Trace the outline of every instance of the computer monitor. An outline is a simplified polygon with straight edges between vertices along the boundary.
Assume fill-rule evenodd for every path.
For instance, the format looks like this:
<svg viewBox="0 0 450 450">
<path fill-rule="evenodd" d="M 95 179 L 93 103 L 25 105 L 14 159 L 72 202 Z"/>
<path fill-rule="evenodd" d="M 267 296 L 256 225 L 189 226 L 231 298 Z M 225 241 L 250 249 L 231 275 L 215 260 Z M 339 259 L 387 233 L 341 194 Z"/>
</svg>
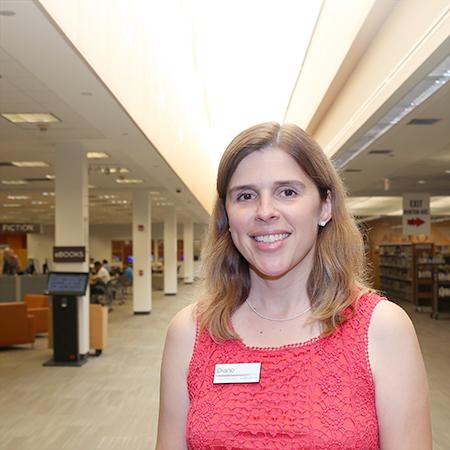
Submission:
<svg viewBox="0 0 450 450">
<path fill-rule="evenodd" d="M 48 276 L 47 291 L 49 295 L 85 296 L 90 273 L 85 272 L 50 272 Z"/>
</svg>

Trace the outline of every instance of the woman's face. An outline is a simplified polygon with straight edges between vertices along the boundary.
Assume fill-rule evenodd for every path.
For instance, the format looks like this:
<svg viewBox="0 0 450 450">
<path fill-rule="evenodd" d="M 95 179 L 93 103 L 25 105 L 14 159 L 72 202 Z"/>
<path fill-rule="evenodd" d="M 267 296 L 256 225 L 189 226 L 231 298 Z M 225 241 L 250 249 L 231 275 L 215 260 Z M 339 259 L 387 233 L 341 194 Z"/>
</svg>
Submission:
<svg viewBox="0 0 450 450">
<path fill-rule="evenodd" d="M 240 162 L 231 178 L 228 188 L 226 200 L 226 207 L 232 239 L 236 247 L 249 264 L 252 270 L 264 277 L 278 278 L 295 269 L 311 270 L 319 222 L 329 220 L 331 216 L 331 206 L 329 197 L 322 203 L 317 187 L 292 157 L 283 150 L 276 148 L 269 148 L 251 153 Z"/>
</svg>

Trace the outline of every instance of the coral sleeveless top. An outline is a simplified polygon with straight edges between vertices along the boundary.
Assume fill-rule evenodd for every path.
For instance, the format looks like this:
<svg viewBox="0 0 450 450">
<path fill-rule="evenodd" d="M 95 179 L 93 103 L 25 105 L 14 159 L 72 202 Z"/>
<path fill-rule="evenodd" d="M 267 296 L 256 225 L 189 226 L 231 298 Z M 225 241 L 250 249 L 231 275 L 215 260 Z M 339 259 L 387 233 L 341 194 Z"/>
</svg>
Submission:
<svg viewBox="0 0 450 450">
<path fill-rule="evenodd" d="M 231 340 L 218 343 L 213 340 L 206 329 L 197 336 L 187 378 L 190 406 L 187 422 L 187 447 L 191 450 L 273 450 L 277 449 L 294 450 L 306 449 L 310 450 L 379 449 L 378 422 L 376 412 L 374 384 L 368 358 L 368 330 L 373 310 L 382 297 L 372 293 L 361 298 L 357 304 L 355 315 L 328 337 L 318 337 L 302 343 L 273 348 L 248 347 L 241 340 Z M 215 364 L 245 363 L 261 362 L 260 382 L 243 384 L 213 384 Z"/>
</svg>

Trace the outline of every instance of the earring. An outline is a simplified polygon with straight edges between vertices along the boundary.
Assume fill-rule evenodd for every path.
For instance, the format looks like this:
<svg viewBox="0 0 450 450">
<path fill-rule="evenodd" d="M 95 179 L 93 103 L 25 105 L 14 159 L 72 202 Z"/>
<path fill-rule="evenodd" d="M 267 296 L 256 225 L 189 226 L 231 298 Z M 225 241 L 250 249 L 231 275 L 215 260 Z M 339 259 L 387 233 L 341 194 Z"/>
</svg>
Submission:
<svg viewBox="0 0 450 450">
<path fill-rule="evenodd" d="M 324 227 L 325 226 L 327 222 L 325 221 L 320 221 L 319 224 L 319 226 Z"/>
</svg>

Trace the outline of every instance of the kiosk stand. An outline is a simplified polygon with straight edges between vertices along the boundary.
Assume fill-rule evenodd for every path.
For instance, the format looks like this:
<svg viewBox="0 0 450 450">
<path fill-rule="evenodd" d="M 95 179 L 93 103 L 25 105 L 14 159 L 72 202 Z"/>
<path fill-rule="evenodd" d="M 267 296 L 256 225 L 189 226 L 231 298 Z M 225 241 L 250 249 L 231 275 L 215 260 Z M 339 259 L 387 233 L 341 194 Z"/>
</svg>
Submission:
<svg viewBox="0 0 450 450">
<path fill-rule="evenodd" d="M 50 272 L 48 278 L 48 283 L 47 288 L 48 294 L 52 296 L 53 320 L 53 358 L 42 365 L 47 366 L 73 366 L 77 367 L 85 364 L 87 360 L 85 356 L 80 356 L 79 351 L 78 312 L 78 298 L 85 295 L 89 278 L 89 274 L 84 272 Z"/>
</svg>

